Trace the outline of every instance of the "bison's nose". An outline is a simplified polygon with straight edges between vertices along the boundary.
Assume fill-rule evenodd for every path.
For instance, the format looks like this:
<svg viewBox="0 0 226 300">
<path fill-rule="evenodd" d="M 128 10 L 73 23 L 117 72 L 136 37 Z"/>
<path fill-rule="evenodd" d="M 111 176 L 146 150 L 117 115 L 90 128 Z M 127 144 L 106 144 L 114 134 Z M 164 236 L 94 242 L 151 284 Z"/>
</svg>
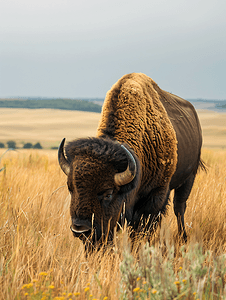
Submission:
<svg viewBox="0 0 226 300">
<path fill-rule="evenodd" d="M 92 229 L 91 222 L 85 220 L 73 219 L 72 220 L 71 231 L 75 233 L 83 233 L 88 231 Z"/>
</svg>

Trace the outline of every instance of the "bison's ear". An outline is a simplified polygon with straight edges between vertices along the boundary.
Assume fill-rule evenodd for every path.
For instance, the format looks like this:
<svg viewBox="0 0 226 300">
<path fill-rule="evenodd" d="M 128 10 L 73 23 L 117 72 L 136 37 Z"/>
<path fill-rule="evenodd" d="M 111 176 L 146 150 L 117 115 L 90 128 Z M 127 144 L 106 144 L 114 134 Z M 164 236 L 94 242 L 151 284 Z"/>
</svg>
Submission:
<svg viewBox="0 0 226 300">
<path fill-rule="evenodd" d="M 127 148 L 123 145 L 120 146 L 125 150 L 128 162 L 128 164 L 127 169 L 123 172 L 115 174 L 114 180 L 115 180 L 116 185 L 121 186 L 125 185 L 129 183 L 135 178 L 136 174 L 136 162 L 133 156 Z"/>
<path fill-rule="evenodd" d="M 58 150 L 58 158 L 59 164 L 63 172 L 68 176 L 70 172 L 70 165 L 64 154 L 64 149 L 65 137 L 61 142 L 61 143 Z"/>
</svg>

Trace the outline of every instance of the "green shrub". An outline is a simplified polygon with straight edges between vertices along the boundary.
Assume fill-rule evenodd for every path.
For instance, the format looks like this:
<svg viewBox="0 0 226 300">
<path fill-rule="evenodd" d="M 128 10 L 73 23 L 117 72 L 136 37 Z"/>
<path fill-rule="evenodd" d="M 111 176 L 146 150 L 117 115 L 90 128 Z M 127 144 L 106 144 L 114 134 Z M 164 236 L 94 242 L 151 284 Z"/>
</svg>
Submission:
<svg viewBox="0 0 226 300">
<path fill-rule="evenodd" d="M 0 141 L 0 148 L 5 148 L 5 147 L 4 143 L 1 143 Z"/>
<path fill-rule="evenodd" d="M 175 250 L 173 246 L 169 246 L 163 251 L 159 248 L 151 246 L 147 243 L 140 251 L 140 257 L 139 261 L 135 261 L 134 257 L 128 250 L 124 252 L 124 258 L 120 267 L 122 278 L 120 290 L 122 295 L 122 299 L 134 299 L 138 298 L 143 300 L 152 299 L 158 300 L 165 299 L 225 299 L 226 293 L 226 284 L 225 280 L 226 268 L 226 255 L 216 257 L 209 251 L 204 252 L 202 248 L 199 244 L 192 245 L 186 250 L 184 245 L 181 248 L 181 265 L 176 269 L 174 260 L 175 254 Z"/>
<path fill-rule="evenodd" d="M 27 144 L 24 144 L 23 148 L 26 149 L 30 149 L 34 146 L 30 143 L 25 143 Z"/>
<path fill-rule="evenodd" d="M 11 140 L 7 142 L 7 147 L 9 148 L 16 149 L 16 142 Z"/>
<path fill-rule="evenodd" d="M 33 149 L 42 149 L 43 148 L 39 142 L 37 143 L 34 145 L 33 144 Z"/>
</svg>

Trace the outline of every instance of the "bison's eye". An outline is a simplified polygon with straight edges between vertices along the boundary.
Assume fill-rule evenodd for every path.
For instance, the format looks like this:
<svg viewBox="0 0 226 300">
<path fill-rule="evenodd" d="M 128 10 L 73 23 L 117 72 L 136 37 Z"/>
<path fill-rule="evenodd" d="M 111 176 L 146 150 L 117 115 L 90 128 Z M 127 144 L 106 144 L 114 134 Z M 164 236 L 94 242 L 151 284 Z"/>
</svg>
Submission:
<svg viewBox="0 0 226 300">
<path fill-rule="evenodd" d="M 113 196 L 112 194 L 107 194 L 104 198 L 105 201 L 111 201 Z"/>
<path fill-rule="evenodd" d="M 108 202 L 110 202 L 112 200 L 113 196 L 113 189 L 108 189 L 110 190 L 106 190 L 98 194 L 98 198 L 103 201 Z"/>
</svg>

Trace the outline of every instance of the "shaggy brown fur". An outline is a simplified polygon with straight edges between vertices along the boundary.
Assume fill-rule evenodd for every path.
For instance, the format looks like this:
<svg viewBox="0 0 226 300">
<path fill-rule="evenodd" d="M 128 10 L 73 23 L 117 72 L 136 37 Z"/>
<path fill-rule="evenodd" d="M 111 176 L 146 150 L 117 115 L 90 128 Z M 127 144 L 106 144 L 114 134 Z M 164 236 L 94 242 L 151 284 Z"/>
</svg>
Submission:
<svg viewBox="0 0 226 300">
<path fill-rule="evenodd" d="M 115 84 L 107 94 L 103 107 L 100 121 L 97 133 L 97 137 L 109 136 L 120 142 L 125 142 L 134 150 L 142 164 L 142 173 L 143 171 L 142 186 L 149 184 L 152 177 L 151 187 L 154 188 L 167 185 L 175 171 L 177 160 L 177 141 L 175 132 L 165 109 L 160 100 L 160 97 L 156 90 L 156 83 L 150 78 L 144 74 L 133 73 L 124 76 Z"/>
<path fill-rule="evenodd" d="M 71 193 L 71 212 L 72 224 L 71 229 L 76 237 L 86 240 L 94 228 L 96 235 L 93 240 L 99 240 L 113 230 L 117 223 L 123 225 L 124 217 L 135 230 L 139 228 L 141 218 L 145 221 L 148 228 L 152 228 L 161 214 L 165 213 L 169 198 L 170 191 L 174 188 L 174 210 L 178 223 L 178 232 L 186 241 L 187 237 L 184 222 L 184 215 L 186 208 L 186 202 L 189 196 L 199 165 L 203 165 L 200 159 L 202 140 L 200 124 L 194 108 L 188 101 L 160 89 L 152 79 L 143 74 L 132 73 L 124 76 L 115 84 L 107 94 L 103 107 L 96 138 L 84 139 L 73 141 L 66 146 L 66 159 L 63 152 L 64 139 L 59 149 L 59 162 L 63 171 L 68 175 L 68 186 Z M 122 182 L 117 180 L 119 174 L 123 177 L 126 171 L 136 170 L 130 180 Z M 129 156 L 132 158 L 134 164 L 130 164 Z"/>
</svg>

